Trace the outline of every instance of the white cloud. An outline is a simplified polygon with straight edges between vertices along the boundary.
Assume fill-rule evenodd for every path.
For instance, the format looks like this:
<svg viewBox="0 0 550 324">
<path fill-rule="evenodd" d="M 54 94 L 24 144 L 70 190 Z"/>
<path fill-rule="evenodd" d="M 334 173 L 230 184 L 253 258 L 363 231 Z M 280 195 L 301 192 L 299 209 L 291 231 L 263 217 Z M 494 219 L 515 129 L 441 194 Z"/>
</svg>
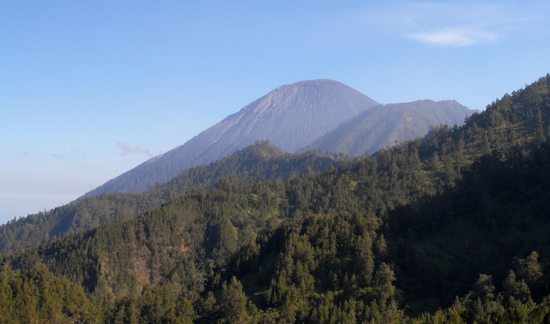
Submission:
<svg viewBox="0 0 550 324">
<path fill-rule="evenodd" d="M 526 37 L 526 35 L 536 35 L 540 38 L 548 36 L 548 21 L 543 13 L 550 9 L 550 2 L 537 1 L 526 3 L 520 3 L 491 1 L 483 2 L 466 0 L 461 2 L 407 1 L 398 1 L 383 5 L 377 4 L 369 5 L 360 10 L 353 13 L 351 19 L 356 23 L 371 28 L 376 32 L 381 32 L 418 41 L 427 44 L 442 46 L 472 46 L 480 44 L 505 41 L 515 37 Z"/>
<path fill-rule="evenodd" d="M 129 155 L 144 155 L 150 157 L 154 156 L 153 155 L 148 149 L 139 147 L 140 146 L 134 146 L 118 141 L 120 142 L 116 142 L 116 145 L 119 151 L 119 154 L 124 156 Z"/>
<path fill-rule="evenodd" d="M 481 43 L 493 42 L 497 40 L 497 36 L 495 33 L 488 31 L 469 28 L 446 28 L 437 30 L 415 33 L 408 37 L 425 43 L 442 46 L 457 46 L 462 47 L 469 46 Z"/>
</svg>

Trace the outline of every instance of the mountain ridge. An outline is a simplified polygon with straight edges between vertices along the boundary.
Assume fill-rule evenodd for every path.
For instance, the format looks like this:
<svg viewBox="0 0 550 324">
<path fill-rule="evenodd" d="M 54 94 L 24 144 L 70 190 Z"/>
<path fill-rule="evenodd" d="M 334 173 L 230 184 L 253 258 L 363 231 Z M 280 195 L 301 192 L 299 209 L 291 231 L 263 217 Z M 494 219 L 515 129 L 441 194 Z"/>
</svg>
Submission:
<svg viewBox="0 0 550 324">
<path fill-rule="evenodd" d="M 434 101 L 429 99 L 424 99 L 403 103 L 386 104 L 374 107 L 357 115 L 344 122 L 303 149 L 324 152 L 341 153 L 352 157 L 367 154 L 371 154 L 381 149 L 426 135 L 431 128 L 443 125 L 462 125 L 466 117 L 475 112 L 462 105 L 455 100 Z"/>
</svg>

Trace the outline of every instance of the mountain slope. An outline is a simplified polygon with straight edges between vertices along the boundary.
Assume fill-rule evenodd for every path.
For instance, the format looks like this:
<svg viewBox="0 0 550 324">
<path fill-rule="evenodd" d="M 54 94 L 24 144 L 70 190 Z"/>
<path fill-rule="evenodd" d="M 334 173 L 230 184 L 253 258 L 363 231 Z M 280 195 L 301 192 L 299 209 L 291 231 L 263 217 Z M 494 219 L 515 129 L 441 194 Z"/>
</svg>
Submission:
<svg viewBox="0 0 550 324">
<path fill-rule="evenodd" d="M 420 100 L 415 102 L 383 105 L 363 112 L 347 121 L 306 147 L 307 150 L 340 153 L 350 156 L 356 156 L 373 153 L 381 149 L 426 135 L 432 127 L 442 125 L 462 125 L 465 118 L 474 112 L 455 101 L 442 101 Z"/>
<path fill-rule="evenodd" d="M 258 140 L 267 140 L 286 152 L 295 152 L 334 128 L 340 123 L 377 104 L 376 102 L 357 91 L 339 82 L 330 80 L 310 80 L 282 86 L 272 91 L 241 109 L 241 110 L 199 134 L 184 144 L 160 156 L 155 157 L 86 194 L 86 196 L 94 196 L 108 192 L 123 192 L 132 193 L 141 192 L 153 185 L 165 182 L 175 177 L 184 169 L 217 160 L 253 143 Z"/>
</svg>

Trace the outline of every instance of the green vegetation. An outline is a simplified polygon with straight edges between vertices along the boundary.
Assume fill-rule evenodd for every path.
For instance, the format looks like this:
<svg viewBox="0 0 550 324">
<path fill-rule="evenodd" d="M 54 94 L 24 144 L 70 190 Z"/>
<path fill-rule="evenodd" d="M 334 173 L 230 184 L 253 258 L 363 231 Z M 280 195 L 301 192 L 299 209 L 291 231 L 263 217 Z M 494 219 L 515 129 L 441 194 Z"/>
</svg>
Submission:
<svg viewBox="0 0 550 324">
<path fill-rule="evenodd" d="M 0 307 L 6 307 L 6 321 L 68 321 L 134 323 L 166 322 L 235 323 L 257 322 L 266 323 L 315 322 L 327 323 L 378 322 L 448 323 L 548 322 L 550 318 L 550 146 L 546 141 L 550 124 L 550 75 L 492 104 L 485 112 L 472 116 L 463 127 L 435 129 L 423 139 L 380 152 L 370 158 L 335 163 L 311 156 L 307 159 L 284 155 L 277 163 L 253 161 L 246 168 L 250 173 L 208 171 L 208 180 L 199 185 L 177 185 L 166 191 L 165 186 L 148 194 L 153 203 L 141 206 L 148 211 L 136 215 L 135 209 L 95 224 L 90 231 L 83 228 L 65 233 L 64 238 L 47 242 L 38 247 L 4 256 L 0 278 Z M 1 237 L 6 247 L 16 245 L 21 238 Z M 113 197 L 107 199 L 115 209 L 126 205 Z M 252 159 L 234 160 L 234 167 Z M 280 174 L 268 171 L 276 167 Z"/>
<path fill-rule="evenodd" d="M 36 323 L 43 322 L 60 323 L 91 322 L 99 319 L 97 309 L 93 306 L 80 286 L 65 278 L 55 276 L 50 273 L 45 265 L 38 263 L 32 264 L 19 264 L 20 269 L 14 270 L 8 267 L 3 269 L 0 273 L 0 323 Z"/>
</svg>

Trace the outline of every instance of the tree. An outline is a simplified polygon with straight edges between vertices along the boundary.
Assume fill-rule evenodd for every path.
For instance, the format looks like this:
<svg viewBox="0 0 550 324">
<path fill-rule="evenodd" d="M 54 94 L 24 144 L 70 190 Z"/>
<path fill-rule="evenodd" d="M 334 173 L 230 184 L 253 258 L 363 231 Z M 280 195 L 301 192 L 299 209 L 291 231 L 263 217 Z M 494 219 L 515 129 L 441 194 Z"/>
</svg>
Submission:
<svg viewBox="0 0 550 324">
<path fill-rule="evenodd" d="M 396 289 L 393 284 L 395 280 L 395 274 L 389 265 L 385 263 L 381 263 L 377 270 L 375 274 L 375 283 L 379 291 L 377 301 L 379 306 L 383 307 L 390 304 L 396 293 Z"/>
<path fill-rule="evenodd" d="M 540 296 L 543 284 L 543 270 L 541 265 L 538 260 L 539 255 L 537 251 L 533 251 L 524 259 L 518 259 L 518 273 L 520 278 L 524 279 L 531 289 L 531 291 L 535 298 L 542 297 Z"/>
<path fill-rule="evenodd" d="M 240 281 L 234 276 L 233 276 L 229 282 L 230 283 L 224 282 L 222 286 L 222 290 L 219 302 L 219 305 L 222 316 L 222 322 L 227 323 L 245 323 L 248 318 L 246 307 L 248 299 L 243 291 L 243 287 Z"/>
</svg>

